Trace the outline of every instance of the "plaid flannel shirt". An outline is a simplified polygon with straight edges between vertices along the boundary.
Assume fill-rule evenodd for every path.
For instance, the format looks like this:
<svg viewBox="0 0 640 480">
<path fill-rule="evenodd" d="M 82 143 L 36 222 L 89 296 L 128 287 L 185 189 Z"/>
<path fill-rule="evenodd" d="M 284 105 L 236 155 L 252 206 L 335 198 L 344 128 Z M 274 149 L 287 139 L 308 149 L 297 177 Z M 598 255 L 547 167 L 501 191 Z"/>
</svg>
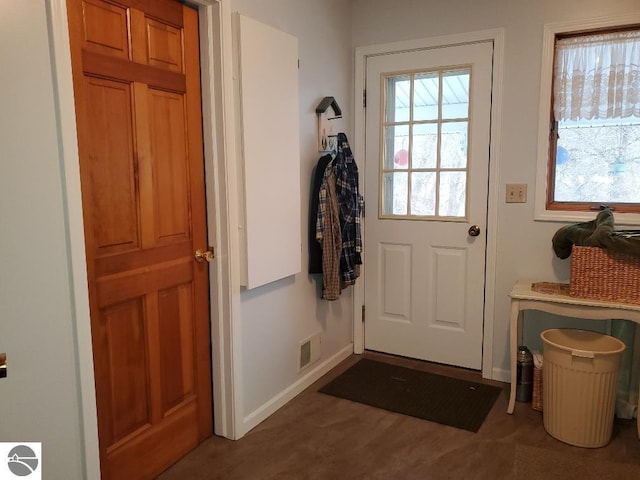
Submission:
<svg viewBox="0 0 640 480">
<path fill-rule="evenodd" d="M 316 238 L 322 248 L 322 261 L 323 287 L 322 298 L 326 300 L 337 300 L 341 294 L 340 260 L 342 248 L 342 237 L 340 228 L 338 200 L 337 201 L 335 171 L 330 164 L 325 170 L 319 194 L 319 205 L 316 226 Z"/>
<path fill-rule="evenodd" d="M 359 192 L 359 180 L 357 167 L 345 134 L 339 132 L 337 140 L 338 147 L 334 165 L 336 176 L 336 190 L 340 214 L 340 225 L 342 237 L 342 248 L 340 262 L 341 277 L 344 286 L 353 284 L 359 275 L 359 267 L 362 263 L 361 256 L 362 248 L 361 229 L 362 198 Z"/>
</svg>

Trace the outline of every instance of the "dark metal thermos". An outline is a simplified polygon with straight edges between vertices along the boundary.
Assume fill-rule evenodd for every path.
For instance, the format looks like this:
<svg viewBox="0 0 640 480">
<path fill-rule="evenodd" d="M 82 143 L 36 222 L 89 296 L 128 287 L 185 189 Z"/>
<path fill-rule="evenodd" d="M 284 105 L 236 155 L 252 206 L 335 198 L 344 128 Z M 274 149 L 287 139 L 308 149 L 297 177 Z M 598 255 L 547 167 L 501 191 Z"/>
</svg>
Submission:
<svg viewBox="0 0 640 480">
<path fill-rule="evenodd" d="M 516 400 L 522 402 L 528 402 L 532 400 L 533 388 L 533 356 L 526 346 L 518 346 L 517 359 L 517 375 L 516 396 Z"/>
</svg>

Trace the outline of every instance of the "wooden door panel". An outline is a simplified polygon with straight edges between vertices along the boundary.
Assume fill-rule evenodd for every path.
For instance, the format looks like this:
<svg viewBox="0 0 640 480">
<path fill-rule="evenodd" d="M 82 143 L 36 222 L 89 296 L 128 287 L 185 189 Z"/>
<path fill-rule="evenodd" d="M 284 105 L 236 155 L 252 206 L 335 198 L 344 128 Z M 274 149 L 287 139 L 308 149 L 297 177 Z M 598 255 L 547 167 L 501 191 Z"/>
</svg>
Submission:
<svg viewBox="0 0 640 480">
<path fill-rule="evenodd" d="M 126 60 L 107 55 L 99 54 L 85 50 L 80 53 L 82 57 L 83 67 L 86 73 L 109 78 L 113 75 L 114 69 L 119 71 L 118 78 L 124 81 L 134 82 L 138 81 L 151 86 L 171 91 L 186 91 L 186 75 L 161 69 L 140 63 L 136 63 Z"/>
<path fill-rule="evenodd" d="M 183 43 L 182 39 L 181 30 L 172 26 L 150 18 L 146 18 L 147 44 L 147 58 L 150 65 L 172 71 L 179 72 L 183 72 L 182 47 Z"/>
<path fill-rule="evenodd" d="M 136 166 L 132 133 L 133 127 L 132 97 L 130 84 L 86 76 L 85 81 L 87 126 L 92 130 L 92 144 L 87 146 L 87 154 L 92 160 L 87 166 L 90 185 L 83 186 L 90 189 L 92 200 L 91 208 L 94 216 L 101 221 L 93 223 L 94 246 L 96 255 L 105 255 L 135 249 L 140 246 L 139 236 L 138 201 L 136 179 Z"/>
<path fill-rule="evenodd" d="M 99 53 L 127 59 L 130 57 L 130 47 L 128 34 L 127 9 L 121 6 L 99 0 L 85 0 L 83 6 L 83 32 L 84 48 Z"/>
<path fill-rule="evenodd" d="M 139 297 L 129 301 L 114 305 L 101 310 L 99 320 L 93 323 L 92 332 L 94 339 L 94 357 L 97 381 L 96 386 L 97 394 L 103 401 L 102 408 L 98 411 L 100 425 L 104 426 L 101 432 L 105 444 L 110 446 L 150 423 L 148 403 L 147 401 L 149 381 L 147 374 L 146 333 L 143 302 L 143 298 Z"/>
<path fill-rule="evenodd" d="M 163 64 L 163 68 L 169 68 L 182 73 L 182 28 L 184 24 L 182 6 L 177 2 L 170 0 L 156 0 L 155 2 L 131 0 L 110 1 L 106 0 L 84 0 L 82 7 L 82 34 L 83 48 L 97 53 L 130 59 L 140 63 L 151 63 L 147 59 L 152 59 Z"/>
<path fill-rule="evenodd" d="M 156 216 L 156 241 L 158 245 L 182 241 L 190 236 L 189 221 L 188 156 L 185 134 L 186 130 L 184 95 L 149 88 L 147 104 L 149 108 L 148 116 L 150 139 L 149 143 L 154 156 L 154 199 L 155 211 L 163 213 Z"/>
<path fill-rule="evenodd" d="M 190 239 L 183 242 L 157 247 L 153 249 L 144 249 L 123 253 L 116 256 L 111 256 L 96 258 L 95 263 L 95 271 L 97 277 L 103 277 L 130 270 L 135 270 L 144 267 L 149 264 L 152 258 L 162 258 L 164 262 L 168 263 L 181 258 L 190 259 L 193 254 L 192 247 L 192 242 Z"/>
<path fill-rule="evenodd" d="M 96 292 L 96 301 L 99 308 L 104 308 L 134 298 L 145 295 L 180 284 L 194 281 L 192 262 L 192 258 L 186 258 L 164 263 L 156 266 L 148 266 L 137 270 L 111 275 L 97 279 Z"/>
<path fill-rule="evenodd" d="M 160 353 L 160 364 L 162 387 L 162 409 L 163 415 L 187 400 L 191 400 L 195 390 L 194 375 L 194 337 L 195 333 L 192 318 L 192 301 L 193 291 L 190 284 L 185 284 L 163 290 L 158 293 L 158 298 Z"/>
<path fill-rule="evenodd" d="M 76 104 L 95 372 L 101 469 L 103 479 L 151 479 L 212 433 L 211 386 L 208 267 L 194 262 L 194 250 L 207 247 L 200 92 L 197 12 L 175 0 L 67 0 Z"/>
<path fill-rule="evenodd" d="M 137 432 L 106 451 L 101 458 L 101 467 L 103 479 L 125 480 L 150 479 L 154 478 L 172 463 L 166 464 L 166 458 L 178 459 L 197 445 L 198 429 L 194 425 L 197 419 L 198 404 L 194 401 L 162 420 L 161 424 L 165 435 L 162 437 L 155 435 L 153 429 L 141 429 Z"/>
<path fill-rule="evenodd" d="M 185 16 L 182 1 L 170 0 L 116 0 L 122 4 L 131 7 L 132 15 L 142 11 L 145 17 L 152 18 L 167 24 L 182 29 L 185 24 Z"/>
</svg>

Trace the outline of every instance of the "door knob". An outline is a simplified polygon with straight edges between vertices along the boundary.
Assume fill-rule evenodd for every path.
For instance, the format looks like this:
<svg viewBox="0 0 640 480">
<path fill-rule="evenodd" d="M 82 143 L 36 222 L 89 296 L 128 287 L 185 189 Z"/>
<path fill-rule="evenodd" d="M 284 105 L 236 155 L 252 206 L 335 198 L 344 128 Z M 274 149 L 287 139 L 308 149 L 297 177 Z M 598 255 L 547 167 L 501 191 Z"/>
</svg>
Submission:
<svg viewBox="0 0 640 480">
<path fill-rule="evenodd" d="M 213 261 L 215 257 L 214 253 L 214 249 L 213 247 L 209 247 L 209 248 L 205 250 L 201 249 L 196 250 L 195 254 L 194 255 L 195 259 L 198 263 L 202 263 L 206 261 L 209 262 Z"/>
<path fill-rule="evenodd" d="M 470 236 L 475 237 L 479 236 L 480 232 L 481 231 L 479 226 L 478 225 L 474 225 L 469 228 L 468 233 Z"/>
</svg>

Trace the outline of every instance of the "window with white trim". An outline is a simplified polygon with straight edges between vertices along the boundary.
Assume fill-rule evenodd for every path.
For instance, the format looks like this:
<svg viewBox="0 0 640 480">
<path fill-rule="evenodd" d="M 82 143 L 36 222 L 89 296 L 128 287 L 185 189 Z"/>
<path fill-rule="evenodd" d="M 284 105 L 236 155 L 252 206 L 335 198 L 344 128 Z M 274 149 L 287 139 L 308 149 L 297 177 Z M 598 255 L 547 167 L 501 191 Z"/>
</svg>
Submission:
<svg viewBox="0 0 640 480">
<path fill-rule="evenodd" d="M 606 205 L 620 212 L 640 212 L 640 27 L 613 29 L 574 33 L 555 33 L 554 42 L 550 119 L 549 125 L 546 210 L 585 211 L 596 210 Z"/>
</svg>

